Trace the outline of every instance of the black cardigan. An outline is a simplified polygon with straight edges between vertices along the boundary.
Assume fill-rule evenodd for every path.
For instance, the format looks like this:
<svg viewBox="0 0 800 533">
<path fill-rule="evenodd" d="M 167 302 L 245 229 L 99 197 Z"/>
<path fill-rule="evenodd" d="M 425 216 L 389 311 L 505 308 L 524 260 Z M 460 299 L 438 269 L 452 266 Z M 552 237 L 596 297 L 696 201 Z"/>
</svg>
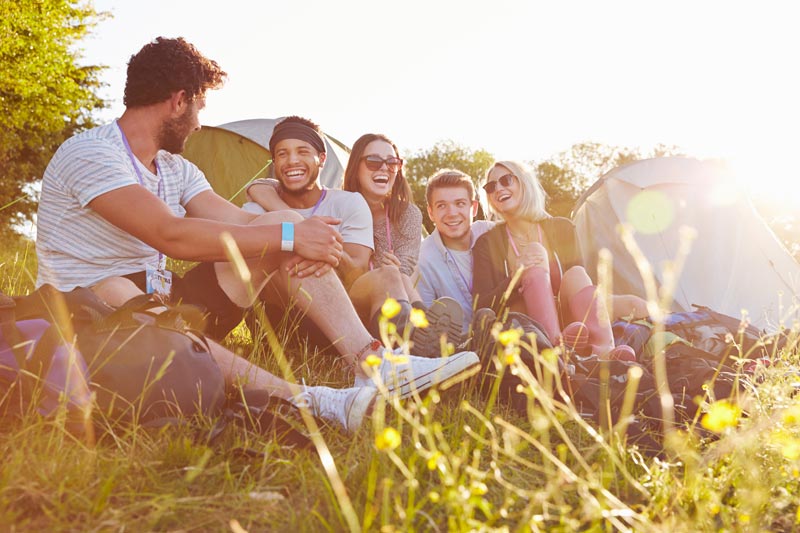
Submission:
<svg viewBox="0 0 800 533">
<path fill-rule="evenodd" d="M 513 276 L 507 261 L 509 243 L 505 223 L 500 223 L 479 238 L 473 248 L 473 296 L 477 296 L 477 308 L 489 307 L 499 312 L 502 298 Z M 552 217 L 539 221 L 549 247 L 548 252 L 550 256 L 551 268 L 560 268 L 562 272 L 576 265 L 584 265 L 577 244 L 575 228 L 571 220 L 561 217 Z"/>
</svg>

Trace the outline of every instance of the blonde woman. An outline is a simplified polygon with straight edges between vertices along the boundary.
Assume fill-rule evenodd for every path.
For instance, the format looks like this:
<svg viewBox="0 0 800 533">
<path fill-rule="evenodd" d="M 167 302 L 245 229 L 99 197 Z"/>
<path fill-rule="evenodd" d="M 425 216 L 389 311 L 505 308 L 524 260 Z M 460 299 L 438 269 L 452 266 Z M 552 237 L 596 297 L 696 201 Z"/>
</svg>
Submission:
<svg viewBox="0 0 800 533">
<path fill-rule="evenodd" d="M 603 358 L 635 360 L 635 354 L 629 346 L 615 346 L 608 311 L 597 295 L 597 290 L 581 263 L 572 222 L 566 218 L 550 216 L 545 210 L 545 192 L 532 170 L 524 162 L 502 161 L 494 164 L 487 173 L 483 186 L 490 209 L 503 221 L 477 240 L 474 249 L 474 292 L 478 307 L 492 307 L 498 312 L 505 308 L 526 314 L 539 323 L 552 343 L 562 342 L 582 354 L 595 354 Z M 645 302 L 636 296 L 614 296 L 610 315 L 613 319 L 623 316 L 642 317 L 647 315 Z M 522 272 L 507 301 L 503 298 L 519 268 Z"/>
</svg>

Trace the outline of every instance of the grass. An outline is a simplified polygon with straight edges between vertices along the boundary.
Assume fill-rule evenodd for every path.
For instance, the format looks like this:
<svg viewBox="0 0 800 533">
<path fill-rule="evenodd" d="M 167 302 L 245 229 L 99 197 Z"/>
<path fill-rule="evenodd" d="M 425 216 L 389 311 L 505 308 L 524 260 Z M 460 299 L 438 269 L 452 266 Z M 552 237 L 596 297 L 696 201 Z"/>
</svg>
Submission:
<svg viewBox="0 0 800 533">
<path fill-rule="evenodd" d="M 4 420 L 0 435 L 0 531 L 474 531 L 791 531 L 800 528 L 800 402 L 796 395 L 798 354 L 781 352 L 771 367 L 759 369 L 759 380 L 728 404 L 708 397 L 702 406 L 710 432 L 696 425 L 680 426 L 670 436 L 662 457 L 648 457 L 613 430 L 602 430 L 586 420 L 558 392 L 552 354 L 540 354 L 533 372 L 518 363 L 513 338 L 495 363 L 503 372 L 517 372 L 527 385 L 528 416 L 521 416 L 480 393 L 475 381 L 401 404 L 391 399 L 355 436 L 347 436 L 333 428 L 322 427 L 315 450 L 299 452 L 239 428 L 228 428 L 220 441 L 208 446 L 196 424 L 149 430 L 139 427 L 115 428 L 92 445 L 65 430 L 63 420 L 28 413 L 20 420 Z M 32 290 L 35 255 L 27 243 L 7 243 L 0 261 L 0 287 L 8 294 L 24 294 Z M 292 371 L 312 383 L 345 386 L 350 381 L 330 353 L 290 352 Z M 273 352 L 252 341 L 242 327 L 226 340 L 233 349 L 280 374 Z M 236 453 L 243 448 L 262 452 L 254 457 Z"/>
</svg>

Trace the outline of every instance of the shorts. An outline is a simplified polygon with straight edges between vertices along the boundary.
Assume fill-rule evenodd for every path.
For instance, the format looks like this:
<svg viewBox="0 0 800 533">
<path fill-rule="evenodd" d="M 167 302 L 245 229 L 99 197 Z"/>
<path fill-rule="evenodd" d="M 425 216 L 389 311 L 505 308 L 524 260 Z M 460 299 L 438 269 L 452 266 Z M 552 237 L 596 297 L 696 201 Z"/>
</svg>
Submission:
<svg viewBox="0 0 800 533">
<path fill-rule="evenodd" d="M 171 303 L 178 304 L 188 304 L 199 308 L 206 318 L 205 334 L 214 339 L 220 341 L 242 321 L 245 310 L 233 303 L 219 286 L 214 268 L 214 263 L 200 263 L 180 277 L 173 273 Z M 136 284 L 142 291 L 146 291 L 146 272 L 137 272 L 123 276 Z"/>
</svg>

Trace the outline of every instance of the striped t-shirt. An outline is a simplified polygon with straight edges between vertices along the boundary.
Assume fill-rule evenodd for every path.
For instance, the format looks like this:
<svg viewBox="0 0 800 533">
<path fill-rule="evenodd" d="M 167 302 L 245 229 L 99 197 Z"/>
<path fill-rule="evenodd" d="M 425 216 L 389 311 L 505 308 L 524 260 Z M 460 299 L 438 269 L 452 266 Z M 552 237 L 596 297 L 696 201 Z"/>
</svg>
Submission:
<svg viewBox="0 0 800 533">
<path fill-rule="evenodd" d="M 79 286 L 91 286 L 105 278 L 141 271 L 158 260 L 158 251 L 108 222 L 87 206 L 91 201 L 101 195 L 116 189 L 140 183 L 115 122 L 76 135 L 62 144 L 50 162 L 44 174 L 38 211 L 36 248 L 38 260 L 37 287 L 48 282 L 63 292 Z M 181 157 L 162 150 L 158 152 L 156 159 L 159 173 L 163 179 L 162 199 L 177 216 L 185 216 L 184 206 L 197 194 L 211 188 L 203 173 L 193 164 Z M 158 178 L 136 159 L 146 189 L 158 196 Z"/>
</svg>

